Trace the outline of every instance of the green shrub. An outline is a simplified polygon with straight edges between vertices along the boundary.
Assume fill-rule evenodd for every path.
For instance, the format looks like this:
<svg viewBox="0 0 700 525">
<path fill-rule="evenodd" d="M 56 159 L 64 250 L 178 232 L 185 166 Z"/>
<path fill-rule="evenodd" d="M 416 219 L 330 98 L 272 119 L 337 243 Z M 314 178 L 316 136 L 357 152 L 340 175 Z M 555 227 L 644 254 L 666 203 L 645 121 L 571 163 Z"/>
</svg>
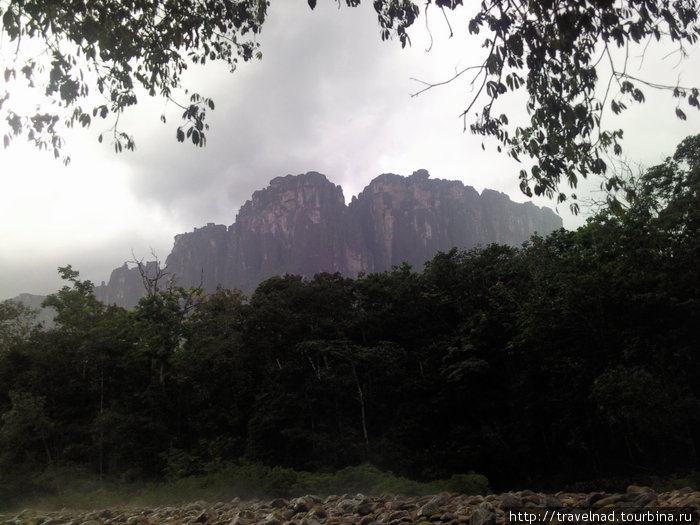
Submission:
<svg viewBox="0 0 700 525">
<path fill-rule="evenodd" d="M 170 477 L 158 482 L 126 482 L 122 480 L 102 481 L 87 472 L 73 469 L 61 469 L 23 478 L 0 475 L 0 492 L 4 510 L 13 507 L 37 506 L 45 509 L 72 508 L 94 508 L 117 505 L 162 505 L 183 503 L 198 500 L 213 501 L 228 501 L 235 497 L 268 499 L 279 497 L 289 498 L 309 494 L 315 494 L 323 497 L 331 494 L 360 493 L 371 495 L 391 494 L 420 495 L 446 491 L 456 493 L 484 493 L 488 491 L 488 482 L 485 477 L 474 473 L 454 475 L 450 479 L 423 483 L 382 471 L 368 463 L 344 468 L 334 473 L 313 473 L 252 463 L 230 463 L 204 474 L 175 477 L 176 467 L 170 473 Z M 171 457 L 173 467 L 186 457 L 174 453 Z"/>
<path fill-rule="evenodd" d="M 467 474 L 454 474 L 450 479 L 440 483 L 444 483 L 444 490 L 454 493 L 467 494 L 486 494 L 490 491 L 488 480 L 485 476 L 473 473 L 469 473 Z"/>
</svg>

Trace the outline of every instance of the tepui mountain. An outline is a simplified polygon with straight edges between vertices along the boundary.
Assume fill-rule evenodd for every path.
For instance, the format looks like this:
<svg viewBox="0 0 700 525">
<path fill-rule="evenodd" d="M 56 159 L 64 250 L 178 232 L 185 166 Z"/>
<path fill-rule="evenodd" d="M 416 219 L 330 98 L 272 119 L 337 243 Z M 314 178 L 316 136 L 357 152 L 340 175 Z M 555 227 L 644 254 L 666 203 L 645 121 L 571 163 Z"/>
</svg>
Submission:
<svg viewBox="0 0 700 525">
<path fill-rule="evenodd" d="M 356 197 L 346 204 L 342 189 L 317 172 L 274 178 L 266 188 L 255 192 L 240 209 L 233 224 L 229 226 L 210 223 L 191 232 L 176 235 L 173 248 L 165 263 L 165 272 L 183 287 L 202 285 L 205 292 L 212 292 L 219 286 L 251 293 L 260 282 L 275 275 L 298 274 L 309 278 L 320 272 L 338 273 L 353 277 L 361 273 L 381 272 L 406 262 L 418 270 L 438 252 L 456 247 L 464 250 L 493 243 L 518 246 L 534 233 L 546 235 L 562 226 L 562 219 L 549 208 L 540 208 L 530 202 L 516 204 L 505 194 L 486 189 L 480 194 L 473 188 L 458 181 L 431 179 L 427 170 L 418 170 L 408 177 L 392 174 L 379 175 Z M 125 264 L 113 271 L 108 282 L 96 287 L 95 294 L 105 303 L 133 307 L 145 292 L 139 270 Z M 152 271 L 156 262 L 145 265 Z"/>
</svg>

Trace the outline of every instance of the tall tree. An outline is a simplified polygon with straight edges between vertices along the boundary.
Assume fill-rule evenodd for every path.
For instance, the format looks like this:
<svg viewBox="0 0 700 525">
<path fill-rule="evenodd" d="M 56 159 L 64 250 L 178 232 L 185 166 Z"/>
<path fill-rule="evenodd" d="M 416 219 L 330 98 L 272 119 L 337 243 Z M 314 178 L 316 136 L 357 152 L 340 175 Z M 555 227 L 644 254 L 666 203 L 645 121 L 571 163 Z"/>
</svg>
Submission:
<svg viewBox="0 0 700 525">
<path fill-rule="evenodd" d="M 177 406 L 177 412 L 172 429 L 174 437 L 170 448 L 186 450 L 199 458 L 200 462 L 239 458 L 244 454 L 248 421 L 255 393 L 256 363 L 249 348 L 243 342 L 243 335 L 245 312 L 244 298 L 239 292 L 220 289 L 214 293 L 202 299 L 193 310 L 184 333 L 185 342 L 180 350 L 173 355 L 173 401 Z M 180 465 L 181 473 L 190 473 L 181 471 L 188 466 Z"/>
</svg>

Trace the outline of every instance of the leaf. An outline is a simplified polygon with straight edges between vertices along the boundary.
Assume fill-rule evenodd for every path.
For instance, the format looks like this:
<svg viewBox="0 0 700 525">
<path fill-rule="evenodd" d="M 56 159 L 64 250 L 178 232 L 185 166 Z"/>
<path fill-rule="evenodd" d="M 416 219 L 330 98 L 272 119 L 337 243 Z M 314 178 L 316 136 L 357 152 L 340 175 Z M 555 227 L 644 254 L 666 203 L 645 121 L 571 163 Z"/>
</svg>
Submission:
<svg viewBox="0 0 700 525">
<path fill-rule="evenodd" d="M 468 29 L 470 34 L 478 34 L 480 30 L 479 23 L 476 19 L 472 19 L 469 23 L 468 25 Z"/>
<path fill-rule="evenodd" d="M 181 127 L 178 127 L 176 135 L 178 142 L 184 142 L 185 138 L 185 135 Z"/>
<path fill-rule="evenodd" d="M 677 116 L 679 119 L 684 121 L 688 119 L 687 118 L 685 114 L 680 108 L 676 108 L 675 112 Z"/>
<path fill-rule="evenodd" d="M 316 6 L 316 0 L 308 0 L 308 4 L 311 9 L 313 10 Z"/>
<path fill-rule="evenodd" d="M 14 13 L 9 9 L 4 13 L 3 18 L 3 23 L 4 29 L 8 29 L 8 30 L 13 27 L 15 21 L 14 18 Z M 11 33 L 11 40 L 14 40 L 14 38 Z"/>
</svg>

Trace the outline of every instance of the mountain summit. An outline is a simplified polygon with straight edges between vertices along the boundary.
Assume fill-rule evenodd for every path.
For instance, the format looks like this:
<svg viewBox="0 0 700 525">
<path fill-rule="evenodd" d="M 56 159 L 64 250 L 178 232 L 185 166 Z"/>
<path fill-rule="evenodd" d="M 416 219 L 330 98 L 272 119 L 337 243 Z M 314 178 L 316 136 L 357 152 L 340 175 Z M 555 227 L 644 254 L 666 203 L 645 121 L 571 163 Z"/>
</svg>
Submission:
<svg viewBox="0 0 700 525">
<path fill-rule="evenodd" d="M 455 247 L 466 249 L 491 243 L 519 245 L 536 232 L 543 235 L 562 227 L 562 219 L 548 208 L 540 208 L 531 203 L 514 203 L 507 195 L 486 189 L 480 194 L 473 188 L 458 181 L 431 179 L 427 170 L 418 170 L 408 177 L 392 174 L 380 175 L 346 206 L 342 189 L 317 172 L 274 178 L 266 188 L 255 192 L 239 211 L 234 223 L 228 227 L 211 223 L 175 237 L 174 248 L 166 260 L 167 271 L 182 286 L 202 285 L 206 292 L 214 291 L 218 285 L 251 293 L 259 282 L 274 275 L 297 274 L 310 277 L 319 272 L 339 272 L 347 276 L 387 270 L 404 262 L 418 269 L 437 252 Z M 113 271 L 109 283 L 96 288 L 96 293 L 103 301 L 129 307 L 135 305 L 142 293 L 141 279 L 138 270 L 125 265 Z"/>
</svg>

